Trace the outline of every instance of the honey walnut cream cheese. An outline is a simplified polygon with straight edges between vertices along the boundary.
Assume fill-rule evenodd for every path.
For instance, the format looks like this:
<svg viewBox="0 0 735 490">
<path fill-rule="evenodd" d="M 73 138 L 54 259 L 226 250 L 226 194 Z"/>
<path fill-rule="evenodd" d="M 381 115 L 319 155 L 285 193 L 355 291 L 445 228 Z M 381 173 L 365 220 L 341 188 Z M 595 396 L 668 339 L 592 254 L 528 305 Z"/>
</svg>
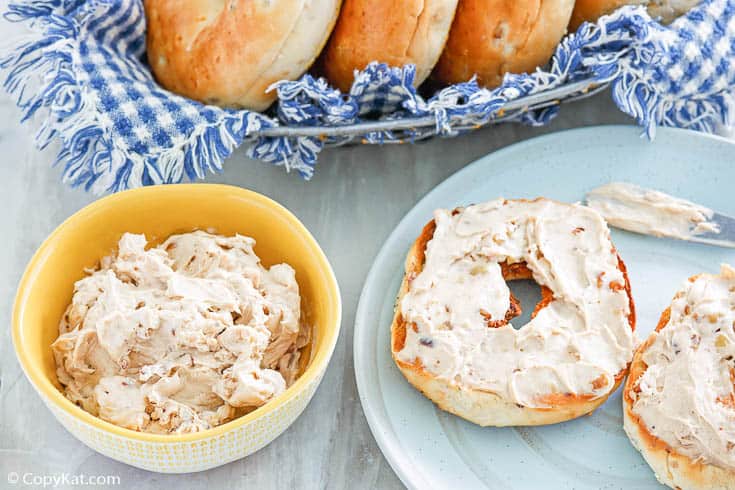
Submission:
<svg viewBox="0 0 735 490">
<path fill-rule="evenodd" d="M 98 269 L 76 283 L 73 298 L 59 326 L 60 335 L 52 346 L 57 366 L 57 375 L 67 397 L 87 411 L 109 422 L 129 429 L 154 433 L 182 433 L 195 432 L 217 426 L 261 406 L 286 389 L 297 376 L 301 348 L 308 342 L 308 329 L 302 326 L 299 290 L 293 269 L 284 263 L 265 269 L 253 250 L 254 240 L 245 236 L 222 237 L 199 231 L 169 237 L 161 246 L 147 249 L 144 235 L 124 234 L 120 240 L 118 254 L 102 259 Z"/>
<path fill-rule="evenodd" d="M 631 359 L 635 342 L 632 306 L 623 267 L 611 242 L 607 225 L 597 212 L 582 206 L 559 203 L 544 199 L 530 201 L 499 199 L 457 210 L 437 210 L 434 214 L 435 229 L 426 246 L 423 267 L 417 275 L 406 277 L 407 290 L 397 306 L 402 322 L 408 326 L 403 347 L 393 351 L 399 367 L 420 365 L 431 376 L 460 391 L 469 389 L 492 394 L 519 407 L 553 409 L 560 398 L 573 395 L 585 400 L 604 399 L 619 382 Z M 541 306 L 529 322 L 518 330 L 506 320 L 518 306 L 503 277 L 503 268 L 524 263 L 535 281 L 546 290 Z M 505 425 L 517 423 L 518 419 L 513 422 L 490 422 L 482 425 Z M 452 411 L 464 417 L 461 406 Z M 522 419 L 524 423 L 549 423 Z"/>
<path fill-rule="evenodd" d="M 708 488 L 735 488 L 735 269 L 724 264 L 719 275 L 703 274 L 693 277 L 675 297 L 658 328 L 636 353 L 634 364 L 642 363 L 640 368 L 631 369 L 631 376 L 626 387 L 626 430 L 636 446 L 640 448 L 662 481 L 672 486 Z M 650 435 L 663 442 L 677 454 L 689 458 L 690 463 L 671 466 L 672 453 L 659 458 L 667 464 L 657 465 L 656 444 L 650 443 Z M 707 470 L 697 463 L 716 466 L 729 472 Z M 648 438 L 640 436 L 642 427 L 650 434 Z M 694 468 L 685 472 L 684 467 Z"/>
</svg>

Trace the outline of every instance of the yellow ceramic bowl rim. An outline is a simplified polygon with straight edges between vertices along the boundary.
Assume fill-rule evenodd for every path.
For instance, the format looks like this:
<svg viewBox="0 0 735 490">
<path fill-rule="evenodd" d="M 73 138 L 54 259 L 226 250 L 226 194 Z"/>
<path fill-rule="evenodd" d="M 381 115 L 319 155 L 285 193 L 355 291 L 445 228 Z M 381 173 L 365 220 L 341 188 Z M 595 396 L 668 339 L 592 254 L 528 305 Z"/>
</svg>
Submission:
<svg viewBox="0 0 735 490">
<path fill-rule="evenodd" d="M 14 304 L 12 322 L 12 337 L 15 351 L 22 368 L 34 387 L 42 396 L 73 417 L 106 432 L 127 438 L 146 442 L 165 443 L 191 442 L 220 436 L 276 411 L 299 393 L 325 370 L 338 338 L 341 322 L 341 297 L 336 277 L 322 249 L 308 230 L 290 211 L 275 201 L 256 192 L 233 186 L 217 184 L 177 184 L 147 187 L 125 191 L 102 198 L 86 206 L 69 217 L 46 238 L 30 260 L 20 281 Z M 112 206 L 125 199 L 135 198 L 139 195 L 149 193 L 185 192 L 208 187 L 223 194 L 239 194 L 243 197 L 273 209 L 284 217 L 303 236 L 316 253 L 316 259 L 328 282 L 327 287 L 332 290 L 336 301 L 336 325 L 324 325 L 324 342 L 315 354 L 305 372 L 283 393 L 263 406 L 248 414 L 214 428 L 192 434 L 155 434 L 133 431 L 105 421 L 85 411 L 66 398 L 48 379 L 37 365 L 20 347 L 20 335 L 27 292 L 36 275 L 39 264 L 48 253 L 56 237 L 66 227 L 85 220 L 87 216 L 103 207 Z"/>
</svg>

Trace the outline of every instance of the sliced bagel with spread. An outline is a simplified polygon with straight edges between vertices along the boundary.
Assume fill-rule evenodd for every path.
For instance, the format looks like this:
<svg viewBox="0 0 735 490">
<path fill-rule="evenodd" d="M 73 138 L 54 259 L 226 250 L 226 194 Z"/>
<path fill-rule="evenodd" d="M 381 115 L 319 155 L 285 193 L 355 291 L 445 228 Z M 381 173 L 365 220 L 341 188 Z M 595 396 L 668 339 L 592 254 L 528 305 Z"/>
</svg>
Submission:
<svg viewBox="0 0 735 490">
<path fill-rule="evenodd" d="M 593 209 L 542 199 L 530 201 L 500 199 L 453 210 L 437 210 L 407 254 L 404 279 L 397 298 L 391 330 L 391 348 L 394 361 L 409 382 L 442 409 L 483 426 L 538 425 L 562 422 L 594 411 L 622 382 L 632 357 L 634 345 L 635 311 L 626 269 L 612 243 L 606 222 Z M 507 281 L 531 277 L 542 287 L 542 298 L 528 323 L 516 329 L 511 322 L 527 305 L 520 305 L 508 287 Z"/>
</svg>

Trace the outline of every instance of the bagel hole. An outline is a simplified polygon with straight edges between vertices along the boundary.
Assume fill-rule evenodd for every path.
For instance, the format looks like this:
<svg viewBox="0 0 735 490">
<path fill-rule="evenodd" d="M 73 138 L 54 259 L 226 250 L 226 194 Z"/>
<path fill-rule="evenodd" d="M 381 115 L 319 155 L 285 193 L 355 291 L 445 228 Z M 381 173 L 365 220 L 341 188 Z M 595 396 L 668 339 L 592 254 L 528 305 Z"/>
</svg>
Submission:
<svg viewBox="0 0 735 490">
<path fill-rule="evenodd" d="M 510 322 L 514 329 L 518 330 L 531 320 L 531 316 L 536 307 L 542 299 L 541 287 L 532 279 L 518 279 L 507 281 L 508 287 L 512 293 L 520 303 L 522 312 L 520 316 L 513 318 Z"/>
</svg>

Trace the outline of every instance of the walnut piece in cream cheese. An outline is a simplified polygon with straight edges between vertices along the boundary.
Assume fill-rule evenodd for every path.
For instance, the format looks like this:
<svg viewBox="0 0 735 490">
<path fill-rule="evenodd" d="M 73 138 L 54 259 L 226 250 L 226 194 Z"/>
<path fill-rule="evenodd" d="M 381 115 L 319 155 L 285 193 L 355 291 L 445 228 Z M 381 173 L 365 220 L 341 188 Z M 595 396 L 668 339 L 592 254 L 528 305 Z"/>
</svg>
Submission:
<svg viewBox="0 0 735 490">
<path fill-rule="evenodd" d="M 686 240 L 688 238 L 705 233 L 719 233 L 719 225 L 709 220 L 714 216 L 714 211 L 686 200 L 674 197 L 658 191 L 647 189 L 628 183 L 615 182 L 604 185 L 589 192 L 586 197 L 588 206 L 600 213 L 611 226 L 640 233 Z"/>
<path fill-rule="evenodd" d="M 169 237 L 163 244 L 146 250 L 146 236 L 126 233 L 120 239 L 117 253 L 101 260 L 100 266 L 75 284 L 73 298 L 60 323 L 59 336 L 52 346 L 57 366 L 57 375 L 67 397 L 87 411 L 109 422 L 132 430 L 156 433 L 189 433 L 215 427 L 263 405 L 286 389 L 297 378 L 301 348 L 308 344 L 309 329 L 302 323 L 299 289 L 293 268 L 285 264 L 264 268 L 253 250 L 256 241 L 244 236 L 225 237 L 198 231 Z"/>
<path fill-rule="evenodd" d="M 688 282 L 672 301 L 669 321 L 661 330 L 653 334 L 654 340 L 642 354 L 642 359 L 647 366 L 631 393 L 633 397 L 632 409 L 640 418 L 650 433 L 664 442 L 677 452 L 695 461 L 735 471 L 735 269 L 724 264 L 719 275 L 703 274 Z"/>
<path fill-rule="evenodd" d="M 607 395 L 619 375 L 631 361 L 635 339 L 629 320 L 630 306 L 623 274 L 605 222 L 593 209 L 541 199 L 533 201 L 509 201 L 499 199 L 457 210 L 437 210 L 434 214 L 436 229 L 426 247 L 424 268 L 411 282 L 400 306 L 402 317 L 408 325 L 404 349 L 396 353 L 399 359 L 412 364 L 417 359 L 429 373 L 454 385 L 489 392 L 526 407 L 543 408 L 551 406 L 554 394 L 574 394 L 595 398 Z M 503 319 L 510 306 L 510 291 L 500 269 L 503 262 L 512 263 L 525 262 L 537 283 L 550 289 L 554 298 L 526 324 L 517 329 L 509 323 L 496 327 L 490 325 L 491 321 Z"/>
</svg>

